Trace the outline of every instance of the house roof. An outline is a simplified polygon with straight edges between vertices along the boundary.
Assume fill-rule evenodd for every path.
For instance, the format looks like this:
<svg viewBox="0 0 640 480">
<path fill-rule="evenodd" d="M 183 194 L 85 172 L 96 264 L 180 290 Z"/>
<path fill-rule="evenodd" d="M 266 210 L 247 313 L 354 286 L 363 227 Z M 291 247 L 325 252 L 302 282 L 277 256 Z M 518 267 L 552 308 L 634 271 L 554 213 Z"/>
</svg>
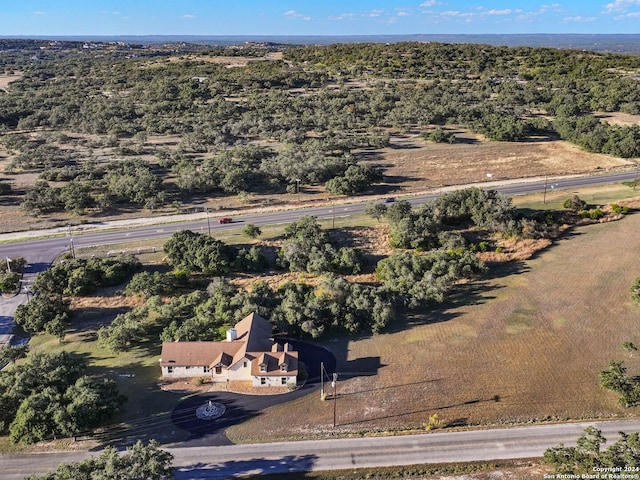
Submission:
<svg viewBox="0 0 640 480">
<path fill-rule="evenodd" d="M 293 352 L 286 348 L 282 351 L 272 351 L 274 344 L 272 337 L 272 327 L 271 323 L 256 313 L 252 313 L 244 318 L 235 325 L 237 336 L 236 340 L 215 342 L 166 342 L 162 344 L 161 366 L 212 366 L 222 365 L 228 368 L 245 358 L 252 362 L 252 373 L 256 370 L 264 376 L 265 372 L 259 372 L 259 363 L 266 357 L 267 373 L 278 375 L 286 374 L 279 369 L 282 362 L 286 360 L 288 376 L 296 373 L 298 368 L 297 352 Z"/>
<path fill-rule="evenodd" d="M 237 340 L 246 342 L 246 351 L 252 352 L 267 351 L 271 349 L 273 342 L 271 338 L 272 332 L 272 324 L 255 312 L 250 314 L 237 323 L 235 327 L 237 334 Z"/>
<path fill-rule="evenodd" d="M 298 365 L 298 351 L 287 351 L 271 352 L 262 352 L 256 355 L 256 359 L 252 362 L 251 369 L 251 374 L 254 376 L 292 376 L 297 375 Z M 285 363 L 287 367 L 286 371 L 282 371 L 280 367 Z M 261 364 L 266 366 L 265 372 L 260 369 Z"/>
<path fill-rule="evenodd" d="M 244 346 L 244 342 L 166 342 L 162 344 L 161 361 L 161 366 L 210 366 L 216 360 L 220 360 L 224 354 L 234 356 L 236 352 Z"/>
</svg>

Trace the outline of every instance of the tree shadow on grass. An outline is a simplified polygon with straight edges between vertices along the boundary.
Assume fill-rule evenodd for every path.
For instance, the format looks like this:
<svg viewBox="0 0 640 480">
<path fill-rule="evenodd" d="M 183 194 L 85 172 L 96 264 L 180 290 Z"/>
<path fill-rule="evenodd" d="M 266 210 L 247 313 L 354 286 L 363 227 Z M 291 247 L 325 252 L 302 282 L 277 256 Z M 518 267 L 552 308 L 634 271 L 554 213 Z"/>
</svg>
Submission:
<svg viewBox="0 0 640 480">
<path fill-rule="evenodd" d="M 348 426 L 389 419 L 402 417 L 417 414 L 431 414 L 435 411 L 449 409 L 449 408 L 470 406 L 485 402 L 496 402 L 500 401 L 501 396 L 497 395 L 487 399 L 474 399 L 455 404 L 432 407 L 418 410 L 414 410 L 392 414 L 378 416 L 360 420 L 349 422 L 341 422 L 337 423 L 337 426 Z M 462 422 L 466 422 L 466 419 L 459 418 L 454 421 L 460 426 Z M 337 398 L 339 399 L 342 395 L 339 394 Z"/>
<path fill-rule="evenodd" d="M 501 262 L 497 263 L 487 262 L 488 267 L 489 267 L 487 271 L 483 273 L 481 279 L 477 282 L 473 283 L 483 283 L 481 282 L 507 277 L 514 275 L 520 275 L 528 272 L 532 269 L 523 261 L 515 260 L 508 262 Z M 487 286 L 487 291 L 491 291 L 491 288 Z M 497 288 L 494 284 L 492 288 Z"/>
<path fill-rule="evenodd" d="M 352 392 L 345 393 L 339 394 L 339 397 L 346 397 L 360 394 L 364 393 L 377 392 L 387 390 L 397 390 L 398 388 L 409 387 L 413 387 L 426 384 L 440 381 L 442 379 L 431 379 L 423 381 L 391 385 L 375 388 L 365 389 Z"/>
<path fill-rule="evenodd" d="M 98 307 L 88 307 L 78 308 L 74 310 L 75 314 L 71 322 L 71 327 L 68 331 L 69 334 L 88 333 L 96 330 L 102 326 L 111 324 L 117 315 L 126 313 L 132 309 L 129 307 L 124 306 L 122 307 L 114 307 L 110 308 Z M 85 341 L 91 341 L 88 337 Z"/>
<path fill-rule="evenodd" d="M 264 475 L 274 475 L 297 472 L 306 472 L 311 471 L 318 457 L 315 455 L 306 455 L 300 456 L 292 455 L 288 455 L 277 459 L 267 459 L 260 456 L 250 460 L 230 460 L 221 464 L 215 464 L 199 463 L 186 467 L 178 467 L 174 472 L 174 478 L 177 480 L 200 478 L 228 478 L 240 476 L 247 479 L 256 478 L 263 478 Z"/>
</svg>

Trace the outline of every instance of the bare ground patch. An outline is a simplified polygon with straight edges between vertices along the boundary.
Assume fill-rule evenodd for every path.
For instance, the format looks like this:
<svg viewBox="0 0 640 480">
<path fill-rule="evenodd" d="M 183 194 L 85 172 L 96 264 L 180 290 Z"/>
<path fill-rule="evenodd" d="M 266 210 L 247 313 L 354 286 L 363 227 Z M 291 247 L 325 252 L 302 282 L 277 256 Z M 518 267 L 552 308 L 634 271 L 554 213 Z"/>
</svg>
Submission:
<svg viewBox="0 0 640 480">
<path fill-rule="evenodd" d="M 636 125 L 640 124 L 640 115 L 636 115 L 619 112 L 596 112 L 595 116 L 600 119 L 614 125 L 620 125 L 625 126 Z"/>
<path fill-rule="evenodd" d="M 495 180 L 528 177 L 543 175 L 563 175 L 595 172 L 633 165 L 632 161 L 600 154 L 588 153 L 573 145 L 563 141 L 549 140 L 522 142 L 491 142 L 471 133 L 454 129 L 459 142 L 453 145 L 432 143 L 422 139 L 416 134 L 392 137 L 391 146 L 378 152 L 361 152 L 360 156 L 384 166 L 388 184 L 391 189 L 413 192 L 451 185 L 486 182 L 489 178 Z"/>
<path fill-rule="evenodd" d="M 0 90 L 8 90 L 8 88 L 9 84 L 13 82 L 22 78 L 23 74 L 20 72 L 14 72 L 13 74 L 1 73 L 0 76 Z"/>
</svg>

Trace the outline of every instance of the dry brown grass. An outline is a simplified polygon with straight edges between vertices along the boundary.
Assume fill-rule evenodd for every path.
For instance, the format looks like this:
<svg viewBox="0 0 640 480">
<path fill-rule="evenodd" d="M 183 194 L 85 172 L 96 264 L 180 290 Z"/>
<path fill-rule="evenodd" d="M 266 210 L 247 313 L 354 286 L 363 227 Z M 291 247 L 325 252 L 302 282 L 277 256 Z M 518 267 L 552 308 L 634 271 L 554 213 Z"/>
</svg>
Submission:
<svg viewBox="0 0 640 480">
<path fill-rule="evenodd" d="M 632 125 L 636 125 L 640 124 L 640 115 L 634 115 L 621 112 L 596 112 L 595 115 L 602 120 L 611 124 L 627 126 Z"/>
<path fill-rule="evenodd" d="M 392 146 L 381 151 L 372 161 L 386 165 L 385 175 L 397 182 L 391 185 L 401 187 L 402 191 L 412 192 L 430 189 L 436 189 L 443 186 L 483 182 L 487 181 L 487 174 L 492 174 L 492 180 L 528 177 L 543 175 L 561 175 L 586 173 L 633 165 L 631 161 L 600 154 L 584 152 L 576 146 L 563 141 L 553 141 L 545 140 L 525 142 L 493 142 L 485 140 L 482 136 L 454 129 L 459 142 L 453 145 L 432 143 L 422 139 L 415 133 L 392 139 Z"/>
<path fill-rule="evenodd" d="M 338 429 L 343 432 L 416 429 L 433 413 L 453 425 L 495 424 L 546 420 L 624 416 L 636 412 L 619 406 L 614 395 L 603 390 L 598 383 L 598 373 L 611 359 L 625 360 L 631 374 L 640 372 L 640 357 L 631 357 L 622 348 L 623 341 L 639 342 L 637 326 L 640 312 L 629 298 L 628 287 L 637 275 L 637 253 L 640 248 L 640 215 L 636 214 L 617 222 L 577 227 L 561 237 L 554 246 L 528 260 L 512 262 L 494 272 L 495 277 L 462 286 L 456 296 L 446 305 L 411 316 L 396 326 L 393 332 L 359 339 L 337 338 L 328 340 L 324 345 L 336 354 L 339 372 L 354 372 L 362 364 L 376 375 L 343 373 L 338 384 Z M 235 441 L 242 441 L 328 434 L 332 431 L 332 402 L 320 400 L 318 393 L 266 411 L 260 417 L 230 428 L 229 434 Z"/>
<path fill-rule="evenodd" d="M 7 88 L 10 83 L 15 81 L 19 79 L 23 76 L 22 72 L 15 72 L 12 74 L 0 73 L 0 90 L 7 90 Z"/>
</svg>

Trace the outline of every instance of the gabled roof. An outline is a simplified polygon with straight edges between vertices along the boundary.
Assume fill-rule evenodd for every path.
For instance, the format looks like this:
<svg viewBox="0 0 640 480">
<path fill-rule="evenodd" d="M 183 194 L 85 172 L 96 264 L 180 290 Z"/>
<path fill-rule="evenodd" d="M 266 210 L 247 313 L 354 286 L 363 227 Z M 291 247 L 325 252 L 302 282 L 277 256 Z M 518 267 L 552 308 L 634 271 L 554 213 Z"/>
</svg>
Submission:
<svg viewBox="0 0 640 480">
<path fill-rule="evenodd" d="M 161 366 L 210 366 L 214 360 L 222 358 L 223 353 L 234 357 L 236 352 L 242 348 L 243 344 L 239 342 L 166 342 L 162 344 L 161 362 Z"/>
<path fill-rule="evenodd" d="M 254 376 L 293 376 L 297 375 L 298 367 L 298 351 L 289 351 L 287 352 L 281 351 L 279 352 L 264 352 L 258 355 L 251 365 L 251 374 Z M 286 371 L 282 371 L 280 367 L 285 363 L 287 367 Z M 260 366 L 265 365 L 266 369 L 262 372 Z"/>
<path fill-rule="evenodd" d="M 256 313 L 251 313 L 235 325 L 237 336 L 236 340 L 215 342 L 167 342 L 162 344 L 161 366 L 211 366 L 222 365 L 228 368 L 245 358 L 253 362 L 264 352 L 271 352 L 274 343 L 272 337 L 272 327 L 271 323 Z M 274 356 L 278 356 L 280 352 L 276 352 Z"/>
<path fill-rule="evenodd" d="M 237 332 L 237 341 L 246 341 L 246 351 L 252 352 L 267 351 L 271 350 L 272 344 L 272 324 L 255 312 L 250 314 L 236 324 L 235 328 Z"/>
</svg>

